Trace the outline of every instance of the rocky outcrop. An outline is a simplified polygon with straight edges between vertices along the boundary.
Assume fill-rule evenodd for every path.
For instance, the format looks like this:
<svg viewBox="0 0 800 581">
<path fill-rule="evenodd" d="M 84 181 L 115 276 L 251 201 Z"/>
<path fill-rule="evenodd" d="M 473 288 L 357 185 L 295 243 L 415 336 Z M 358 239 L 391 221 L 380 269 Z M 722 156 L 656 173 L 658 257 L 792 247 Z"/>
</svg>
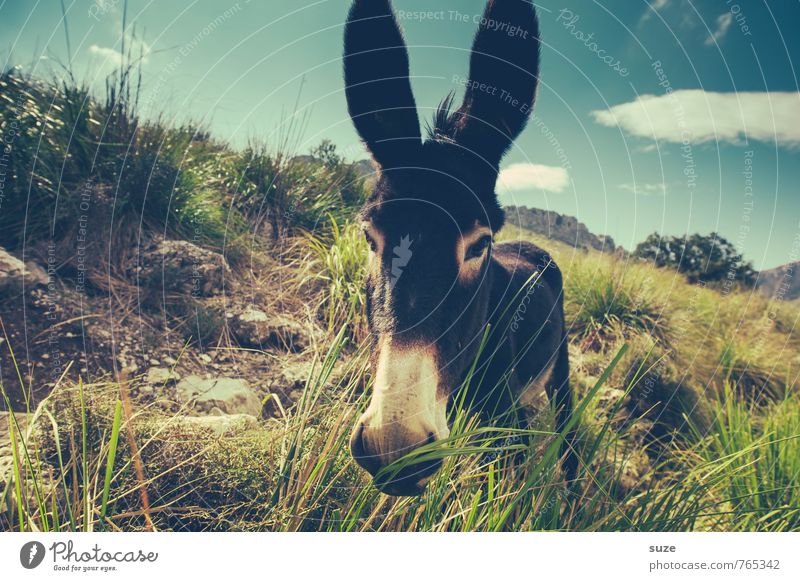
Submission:
<svg viewBox="0 0 800 581">
<path fill-rule="evenodd" d="M 800 298 L 800 262 L 794 262 L 786 265 L 760 272 L 758 277 L 757 289 L 765 296 L 774 300 L 792 300 Z"/>
<path fill-rule="evenodd" d="M 614 241 L 610 236 L 596 235 L 590 232 L 586 226 L 574 217 L 560 214 L 555 212 L 522 206 L 505 207 L 506 223 L 512 225 L 529 230 L 546 237 L 569 245 L 578 248 L 592 249 L 604 252 L 613 253 L 616 248 Z"/>
<path fill-rule="evenodd" d="M 239 378 L 229 378 L 223 377 L 211 379 L 204 379 L 195 375 L 191 375 L 180 381 L 176 388 L 178 400 L 193 407 L 198 411 L 216 414 L 245 414 L 258 417 L 261 415 L 261 403 L 259 398 L 246 380 Z"/>
<path fill-rule="evenodd" d="M 174 240 L 158 240 L 141 252 L 139 264 L 135 267 L 134 279 L 142 286 L 167 292 L 176 292 L 196 298 L 212 296 L 221 292 L 223 287 L 224 274 L 228 267 L 226 260 L 221 254 L 200 247 L 188 241 Z"/>
<path fill-rule="evenodd" d="M 48 284 L 48 275 L 42 268 L 31 262 L 25 263 L 7 252 L 4 248 L 0 248 L 0 294 L 8 294 L 18 292 L 22 290 L 23 286 L 43 286 Z"/>
</svg>

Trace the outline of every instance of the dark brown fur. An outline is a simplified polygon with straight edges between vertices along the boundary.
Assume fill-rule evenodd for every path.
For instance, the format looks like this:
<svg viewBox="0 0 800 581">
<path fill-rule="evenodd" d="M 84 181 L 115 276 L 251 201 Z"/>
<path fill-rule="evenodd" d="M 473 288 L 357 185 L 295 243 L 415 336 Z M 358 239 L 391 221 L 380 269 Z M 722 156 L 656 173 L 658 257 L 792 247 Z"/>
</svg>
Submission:
<svg viewBox="0 0 800 581">
<path fill-rule="evenodd" d="M 470 63 L 470 81 L 462 106 L 451 112 L 451 97 L 443 101 L 427 140 L 423 142 L 410 83 L 407 51 L 388 0 L 355 0 L 345 29 L 345 81 L 350 115 L 381 173 L 378 182 L 361 215 L 372 231 L 379 232 L 384 245 L 367 276 L 367 313 L 373 337 L 391 337 L 396 344 L 435 346 L 442 394 L 452 399 L 462 388 L 488 324 L 491 331 L 466 399 L 489 420 L 513 425 L 517 399 L 532 382 L 549 374 L 545 389 L 557 408 L 557 430 L 564 430 L 572 414 L 561 271 L 543 250 L 524 242 L 500 244 L 471 260 L 478 274 L 470 279 L 460 275 L 461 256 L 455 253 L 463 235 L 484 227 L 496 234 L 505 219 L 494 189 L 501 158 L 524 127 L 533 105 L 538 79 L 538 25 L 532 5 L 524 0 L 490 0 L 483 19 L 488 22 L 506 22 L 520 27 L 527 34 L 514 37 L 482 27 L 477 33 Z M 355 459 L 374 476 L 382 463 L 363 436 L 365 427 L 358 425 L 350 442 Z M 392 494 L 419 494 L 420 471 L 398 475 L 392 482 L 379 484 Z M 402 452 L 431 440 L 432 435 L 396 444 Z M 575 456 L 568 453 L 565 467 L 569 478 L 575 475 Z M 566 435 L 563 451 L 568 451 L 572 436 Z M 424 476 L 437 469 L 438 465 L 424 467 Z M 499 96 L 511 95 L 515 104 Z M 495 92 L 475 87 L 496 87 Z"/>
</svg>

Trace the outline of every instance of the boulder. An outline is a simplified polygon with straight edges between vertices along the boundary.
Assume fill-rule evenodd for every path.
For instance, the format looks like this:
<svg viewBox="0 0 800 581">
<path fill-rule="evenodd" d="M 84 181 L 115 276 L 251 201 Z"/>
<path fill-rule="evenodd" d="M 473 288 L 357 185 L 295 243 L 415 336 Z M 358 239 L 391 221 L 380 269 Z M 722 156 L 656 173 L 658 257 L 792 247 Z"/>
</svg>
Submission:
<svg viewBox="0 0 800 581">
<path fill-rule="evenodd" d="M 159 240 L 143 250 L 136 271 L 139 284 L 157 290 L 163 290 L 167 292 L 177 292 L 197 298 L 211 296 L 222 291 L 224 272 L 229 267 L 221 254 L 200 247 L 187 241 L 175 240 Z"/>
<path fill-rule="evenodd" d="M 0 293 L 12 293 L 17 292 L 23 288 L 23 284 L 26 286 L 46 286 L 48 283 L 48 275 L 41 267 L 31 262 L 25 263 L 7 252 L 4 248 L 0 248 Z"/>
<path fill-rule="evenodd" d="M 304 329 L 298 322 L 279 314 L 273 314 L 269 315 L 265 312 L 254 308 L 249 308 L 234 317 L 231 327 L 236 338 L 244 346 L 261 349 L 271 347 L 297 352 L 302 351 L 309 346 L 309 339 Z"/>
<path fill-rule="evenodd" d="M 261 401 L 245 379 L 237 378 L 224 378 L 205 379 L 192 375 L 185 378 L 178 383 L 176 388 L 178 397 L 181 402 L 192 405 L 200 411 L 210 412 L 216 407 L 228 414 L 247 414 L 257 417 L 261 415 Z"/>
</svg>

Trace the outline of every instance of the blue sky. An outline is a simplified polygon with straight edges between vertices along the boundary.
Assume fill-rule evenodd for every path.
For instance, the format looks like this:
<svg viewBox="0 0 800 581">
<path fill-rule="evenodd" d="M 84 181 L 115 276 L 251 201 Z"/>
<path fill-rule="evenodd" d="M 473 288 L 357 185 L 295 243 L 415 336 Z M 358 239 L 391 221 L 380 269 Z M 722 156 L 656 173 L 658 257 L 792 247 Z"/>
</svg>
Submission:
<svg viewBox="0 0 800 581">
<path fill-rule="evenodd" d="M 800 38 L 793 29 L 800 20 L 800 3 L 794 0 L 776 2 L 709 0 L 544 0 L 538 3 L 543 44 L 540 87 L 534 119 L 505 160 L 498 189 L 504 202 L 550 209 L 579 217 L 595 233 L 605 233 L 629 249 L 654 230 L 671 235 L 717 231 L 737 245 L 757 268 L 768 268 L 796 259 L 800 232 L 800 100 L 795 63 L 800 62 Z M 325 137 L 333 140 L 350 159 L 366 158 L 347 117 L 341 78 L 341 38 L 347 0 L 129 1 L 125 34 L 122 30 L 122 0 L 65 0 L 71 49 L 68 57 L 60 0 L 0 0 L 0 59 L 41 75 L 59 75 L 68 59 L 76 76 L 99 87 L 118 60 L 122 42 L 144 56 L 141 106 L 145 115 L 159 114 L 174 121 L 203 120 L 217 136 L 240 146 L 253 137 L 278 145 L 289 121 L 303 119 L 297 150 L 302 154 Z M 467 69 L 469 46 L 484 4 L 481 0 L 394 0 L 409 45 L 414 89 L 423 119 L 449 91 L 458 91 Z"/>
</svg>

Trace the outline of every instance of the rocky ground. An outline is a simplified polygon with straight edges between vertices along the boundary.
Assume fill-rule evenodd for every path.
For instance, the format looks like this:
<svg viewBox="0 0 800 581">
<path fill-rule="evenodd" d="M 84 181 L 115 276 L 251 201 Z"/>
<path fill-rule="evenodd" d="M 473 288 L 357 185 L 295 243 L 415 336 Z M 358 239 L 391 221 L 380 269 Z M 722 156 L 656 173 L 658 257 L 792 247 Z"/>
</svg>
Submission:
<svg viewBox="0 0 800 581">
<path fill-rule="evenodd" d="M 32 408 L 64 377 L 92 383 L 106 379 L 130 379 L 134 398 L 170 411 L 194 416 L 240 414 L 268 418 L 287 413 L 300 397 L 318 349 L 311 349 L 324 339 L 312 309 L 297 296 L 282 295 L 281 265 L 261 255 L 248 271 L 235 272 L 223 256 L 187 241 L 152 239 L 126 269 L 123 291 L 118 281 L 110 293 L 97 292 L 73 277 L 61 277 L 57 264 L 47 268 L 33 260 L 23 261 L 0 248 L 0 311 L 5 333 L 0 335 L 2 382 L 16 411 Z"/>
</svg>

